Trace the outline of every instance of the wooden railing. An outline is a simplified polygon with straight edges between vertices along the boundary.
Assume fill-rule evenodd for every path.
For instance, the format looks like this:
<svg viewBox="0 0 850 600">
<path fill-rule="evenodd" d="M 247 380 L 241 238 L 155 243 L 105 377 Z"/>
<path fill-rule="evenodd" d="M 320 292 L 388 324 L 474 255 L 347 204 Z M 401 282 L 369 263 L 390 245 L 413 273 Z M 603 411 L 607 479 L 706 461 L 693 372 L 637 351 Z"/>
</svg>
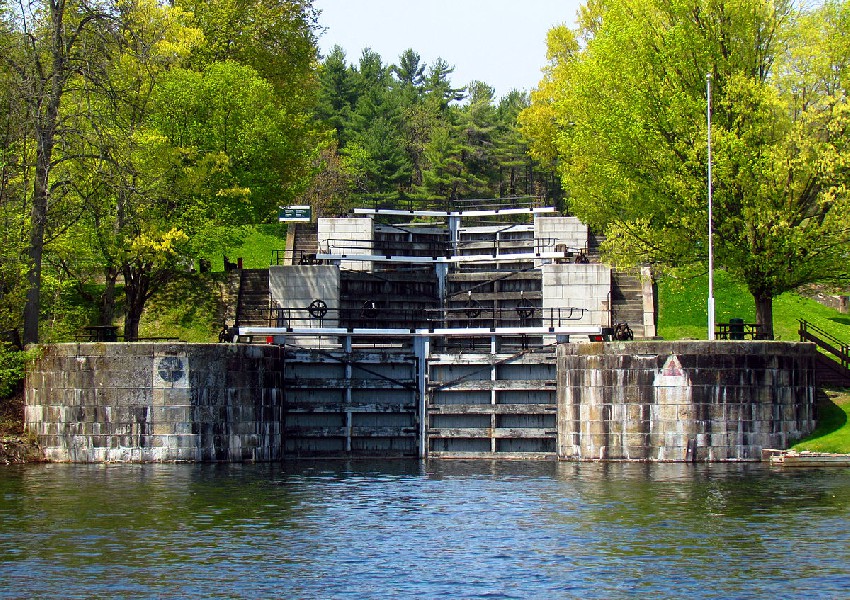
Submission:
<svg viewBox="0 0 850 600">
<path fill-rule="evenodd" d="M 835 337 L 814 325 L 804 320 L 799 320 L 800 327 L 799 331 L 800 341 L 809 341 L 815 343 L 820 350 L 826 354 L 831 355 L 840 365 L 846 369 L 850 369 L 850 345 Z"/>
</svg>

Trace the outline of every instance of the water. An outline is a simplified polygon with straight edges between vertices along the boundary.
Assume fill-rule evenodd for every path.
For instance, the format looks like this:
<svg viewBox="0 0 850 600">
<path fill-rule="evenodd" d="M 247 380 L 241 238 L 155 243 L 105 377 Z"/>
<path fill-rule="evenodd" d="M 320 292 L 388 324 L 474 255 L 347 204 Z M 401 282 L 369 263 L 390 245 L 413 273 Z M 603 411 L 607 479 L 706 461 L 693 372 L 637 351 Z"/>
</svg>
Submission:
<svg viewBox="0 0 850 600">
<path fill-rule="evenodd" d="M 572 464 L 503 462 L 350 462 L 341 461 L 238 466 L 158 465 L 36 465 L 0 468 L 0 598 L 388 598 L 845 598 L 850 596 L 850 469 L 775 470 L 759 465 Z"/>
</svg>

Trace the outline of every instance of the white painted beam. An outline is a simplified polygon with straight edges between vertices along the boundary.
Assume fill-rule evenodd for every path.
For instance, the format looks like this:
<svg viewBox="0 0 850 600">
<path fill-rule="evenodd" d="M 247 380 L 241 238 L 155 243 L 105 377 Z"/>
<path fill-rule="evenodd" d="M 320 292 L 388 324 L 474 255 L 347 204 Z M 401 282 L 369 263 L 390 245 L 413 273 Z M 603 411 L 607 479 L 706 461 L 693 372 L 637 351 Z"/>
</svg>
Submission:
<svg viewBox="0 0 850 600">
<path fill-rule="evenodd" d="M 442 211 L 436 210 L 413 210 L 357 208 L 353 209 L 353 214 L 365 215 L 421 216 L 436 217 L 474 217 L 504 215 L 525 214 L 543 214 L 556 212 L 555 207 L 520 208 L 513 207 L 513 208 L 473 210 Z"/>
</svg>

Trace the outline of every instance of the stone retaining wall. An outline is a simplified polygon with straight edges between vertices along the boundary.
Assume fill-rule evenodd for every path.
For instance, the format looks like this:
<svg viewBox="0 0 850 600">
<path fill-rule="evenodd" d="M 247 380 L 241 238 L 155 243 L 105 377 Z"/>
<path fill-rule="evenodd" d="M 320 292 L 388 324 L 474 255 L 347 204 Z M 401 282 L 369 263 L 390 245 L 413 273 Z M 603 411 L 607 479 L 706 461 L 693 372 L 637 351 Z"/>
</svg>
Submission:
<svg viewBox="0 0 850 600">
<path fill-rule="evenodd" d="M 131 461 L 259 461 L 280 459 L 282 446 L 280 426 L 283 403 L 280 382 L 282 370 L 281 350 L 274 346 L 126 343 L 92 343 L 47 345 L 42 359 L 27 373 L 25 427 L 36 434 L 48 460 L 82 462 Z"/>
<path fill-rule="evenodd" d="M 760 460 L 761 448 L 786 448 L 788 444 L 812 431 L 815 425 L 814 345 L 784 342 L 648 342 L 561 344 L 558 349 L 558 458 L 576 460 L 611 459 L 674 461 Z"/>
<path fill-rule="evenodd" d="M 346 369 L 329 378 L 322 363 L 284 381 L 284 350 L 277 346 L 215 344 L 88 343 L 45 346 L 43 356 L 29 371 L 26 388 L 25 427 L 36 436 L 48 460 L 82 462 L 131 461 L 271 461 L 283 459 L 287 444 L 283 431 L 292 431 L 292 435 L 385 436 L 420 436 L 416 418 L 421 408 L 407 386 L 387 385 L 385 373 L 366 390 Z M 676 461 L 759 460 L 763 448 L 783 448 L 815 427 L 814 345 L 788 342 L 643 342 L 558 344 L 556 388 L 557 438 L 552 440 L 558 458 L 569 460 L 610 459 Z M 459 412 L 485 412 L 478 405 L 479 388 L 487 390 L 487 424 L 475 422 L 473 428 L 495 427 L 497 450 L 529 435 L 527 419 L 513 416 L 517 406 L 533 400 L 526 392 L 511 391 L 509 410 L 491 397 L 506 385 L 487 382 L 487 386 L 463 381 L 468 390 L 458 389 L 451 403 L 473 407 Z M 372 405 L 373 416 L 352 413 L 347 422 L 321 424 L 328 418 Z M 400 404 L 386 416 L 382 398 Z M 512 387 L 549 389 L 546 381 Z M 457 435 L 479 435 L 465 422 Z M 522 413 L 547 412 L 545 405 Z M 367 366 L 365 372 L 377 372 L 379 366 Z M 407 449 L 418 445 L 404 437 Z M 355 450 L 352 441 L 341 454 Z M 284 404 L 287 384 L 291 398 Z M 340 362 L 327 356 L 328 365 Z"/>
</svg>

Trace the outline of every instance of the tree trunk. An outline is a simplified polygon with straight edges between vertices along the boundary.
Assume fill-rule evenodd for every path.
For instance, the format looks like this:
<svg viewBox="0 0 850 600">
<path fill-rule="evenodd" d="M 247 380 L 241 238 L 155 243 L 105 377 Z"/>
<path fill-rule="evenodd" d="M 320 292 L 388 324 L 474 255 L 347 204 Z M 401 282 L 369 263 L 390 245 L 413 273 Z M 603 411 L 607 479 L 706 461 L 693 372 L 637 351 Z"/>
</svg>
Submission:
<svg viewBox="0 0 850 600">
<path fill-rule="evenodd" d="M 41 277 L 47 200 L 46 193 L 42 194 L 37 191 L 34 195 L 34 202 L 31 217 L 32 221 L 30 235 L 28 285 L 24 310 L 24 317 L 23 340 L 24 344 L 34 344 L 39 342 L 39 324 L 41 305 Z"/>
<path fill-rule="evenodd" d="M 33 187 L 33 204 L 31 216 L 28 287 L 24 312 L 24 343 L 37 343 L 39 339 L 39 320 L 41 309 L 41 287 L 42 265 L 50 186 L 50 171 L 58 121 L 60 104 L 68 74 L 63 23 L 65 2 L 50 2 L 51 33 L 50 48 L 51 70 L 47 81 L 37 80 L 34 101 L 38 103 L 35 113 L 36 169 Z M 44 107 L 42 114 L 41 101 Z"/>
<path fill-rule="evenodd" d="M 138 341 L 140 320 L 147 300 L 150 283 L 150 276 L 145 267 L 134 267 L 129 265 L 124 267 L 125 291 L 127 305 L 124 323 L 124 335 L 125 341 Z"/>
<path fill-rule="evenodd" d="M 107 326 L 113 323 L 115 316 L 115 300 L 116 296 L 115 291 L 118 275 L 118 271 L 115 267 L 111 266 L 107 268 L 105 278 L 105 288 L 101 298 L 100 317 L 100 325 Z"/>
<path fill-rule="evenodd" d="M 59 96 L 57 95 L 51 102 L 44 120 L 36 130 L 37 143 L 35 180 L 33 186 L 33 204 L 31 214 L 31 227 L 30 231 L 28 287 L 24 312 L 24 344 L 39 343 L 39 322 L 41 307 L 41 286 L 42 264 L 47 217 L 49 189 L 50 166 L 55 139 L 54 134 L 58 117 Z"/>
<path fill-rule="evenodd" d="M 766 293 L 754 294 L 756 312 L 756 323 L 761 325 L 759 333 L 759 338 L 771 340 L 774 339 L 773 320 L 773 296 Z"/>
</svg>

